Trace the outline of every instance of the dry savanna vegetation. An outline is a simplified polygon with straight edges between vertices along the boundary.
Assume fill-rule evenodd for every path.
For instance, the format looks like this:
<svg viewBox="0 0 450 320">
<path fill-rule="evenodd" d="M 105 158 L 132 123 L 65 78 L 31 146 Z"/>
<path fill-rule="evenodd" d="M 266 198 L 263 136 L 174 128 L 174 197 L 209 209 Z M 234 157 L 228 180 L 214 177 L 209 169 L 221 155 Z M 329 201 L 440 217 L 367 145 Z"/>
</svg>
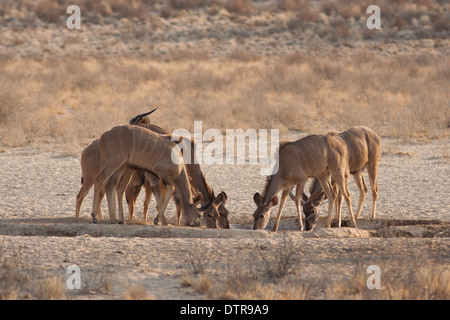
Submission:
<svg viewBox="0 0 450 320">
<path fill-rule="evenodd" d="M 100 0 L 1 0 L 0 9 L 0 186 L 0 299 L 396 299 L 450 299 L 448 208 L 448 176 L 450 133 L 450 3 L 444 0 L 316 0 Z M 170 131 L 184 127 L 192 132 L 195 120 L 201 120 L 203 129 L 279 129 L 282 139 L 335 130 L 341 131 L 357 125 L 369 126 L 381 136 L 384 145 L 379 170 L 379 220 L 366 222 L 365 238 L 350 239 L 351 230 L 321 229 L 315 233 L 299 232 L 291 215 L 295 212 L 289 199 L 282 218 L 283 228 L 275 235 L 246 229 L 252 223 L 253 193 L 260 192 L 265 180 L 250 166 L 202 167 L 216 192 L 227 191 L 232 230 L 181 229 L 172 226 L 165 229 L 140 220 L 130 225 L 92 224 L 85 207 L 80 219 L 73 218 L 80 177 L 79 157 L 86 146 L 111 127 L 129 122 L 130 117 L 157 108 L 150 121 Z M 82 290 L 68 290 L 66 268 L 74 263 L 82 269 Z M 372 264 L 381 266 L 382 290 L 368 290 L 366 267 Z M 381 30 L 368 30 L 366 7 L 374 4 L 381 8 Z M 68 30 L 66 7 L 76 4 L 81 10 L 81 30 Z M 204 231 L 234 232 L 242 238 L 206 236 Z M 357 203 L 358 195 L 351 180 L 352 203 Z M 146 228 L 160 236 L 145 238 Z M 368 217 L 369 193 L 362 215 Z M 148 213 L 154 218 L 154 200 Z M 175 221 L 174 212 L 169 212 L 169 221 Z M 140 198 L 136 216 L 141 215 Z M 90 207 L 89 196 L 83 205 Z"/>
<path fill-rule="evenodd" d="M 0 143 L 5 146 L 17 146 L 45 142 L 63 143 L 70 152 L 79 152 L 81 147 L 115 124 L 126 122 L 131 116 L 155 106 L 162 108 L 153 117 L 156 123 L 170 130 L 181 128 L 192 129 L 193 120 L 203 120 L 203 128 L 277 128 L 281 131 L 323 132 L 329 129 L 341 130 L 353 125 L 368 125 L 383 136 L 410 138 L 447 138 L 450 126 L 449 89 L 450 66 L 448 52 L 448 4 L 440 1 L 376 1 L 383 13 L 382 30 L 368 30 L 365 26 L 366 6 L 352 1 L 250 1 L 246 0 L 134 1 L 58 1 L 3 1 L 0 10 L 3 46 L 0 63 Z M 82 30 L 69 30 L 65 26 L 68 2 L 81 6 Z"/>
<path fill-rule="evenodd" d="M 0 91 L 1 109 L 0 116 L 1 143 L 5 146 L 19 146 L 34 143 L 62 143 L 75 152 L 88 141 L 97 137 L 113 125 L 126 122 L 131 116 L 156 106 L 161 108 L 152 118 L 159 125 L 170 130 L 181 128 L 193 130 L 193 120 L 203 120 L 203 128 L 278 128 L 283 135 L 289 131 L 323 132 L 329 129 L 343 130 L 353 125 L 367 125 L 384 136 L 403 137 L 441 138 L 449 135 L 450 115 L 448 90 L 450 63 L 424 56 L 404 56 L 381 60 L 369 52 L 360 52 L 349 58 L 339 57 L 324 58 L 303 56 L 276 58 L 264 58 L 251 62 L 232 61 L 224 63 L 216 60 L 164 62 L 143 59 L 115 58 L 98 59 L 88 58 L 73 59 L 51 58 L 40 61 L 32 59 L 5 60 L 0 63 L 2 73 Z"/>
</svg>

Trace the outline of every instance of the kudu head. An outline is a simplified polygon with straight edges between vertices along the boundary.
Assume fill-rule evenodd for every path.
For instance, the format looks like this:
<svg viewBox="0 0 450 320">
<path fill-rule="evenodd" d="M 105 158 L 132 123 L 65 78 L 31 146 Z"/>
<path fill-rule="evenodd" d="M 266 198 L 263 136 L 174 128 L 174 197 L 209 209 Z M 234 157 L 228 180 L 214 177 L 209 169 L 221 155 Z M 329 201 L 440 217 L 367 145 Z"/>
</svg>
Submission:
<svg viewBox="0 0 450 320">
<path fill-rule="evenodd" d="M 217 195 L 217 197 L 214 196 L 214 191 L 211 192 L 209 204 L 204 205 L 207 207 L 203 210 L 203 220 L 207 228 L 229 229 L 228 214 L 228 210 L 224 207 L 224 203 L 225 203 L 227 199 L 227 195 L 223 191 Z"/>
<path fill-rule="evenodd" d="M 138 125 L 147 128 L 149 128 L 150 124 L 150 120 L 147 116 L 149 115 L 158 109 L 158 107 L 146 113 L 141 114 L 137 115 L 130 119 L 129 124 L 132 125 Z"/>
<path fill-rule="evenodd" d="M 326 199 L 326 195 L 322 189 L 319 189 L 311 195 L 308 198 L 304 192 L 302 195 L 301 206 L 303 207 L 303 211 L 305 215 L 305 230 L 308 231 L 313 229 L 317 222 L 319 217 L 319 210 L 322 203 Z"/>
<path fill-rule="evenodd" d="M 200 225 L 201 212 L 207 208 L 208 204 L 204 205 L 199 208 L 198 206 L 203 198 L 203 196 L 201 192 L 197 192 L 193 198 L 192 200 L 192 204 L 188 204 L 188 209 L 187 207 L 186 215 L 184 215 L 185 223 L 186 226 L 199 227 Z"/>
<path fill-rule="evenodd" d="M 278 198 L 276 195 L 266 203 L 263 203 L 263 199 L 259 193 L 255 193 L 253 199 L 257 207 L 257 208 L 253 214 L 254 220 L 254 225 L 253 229 L 255 230 L 259 230 L 264 229 L 269 221 L 271 208 L 278 204 Z"/>
</svg>

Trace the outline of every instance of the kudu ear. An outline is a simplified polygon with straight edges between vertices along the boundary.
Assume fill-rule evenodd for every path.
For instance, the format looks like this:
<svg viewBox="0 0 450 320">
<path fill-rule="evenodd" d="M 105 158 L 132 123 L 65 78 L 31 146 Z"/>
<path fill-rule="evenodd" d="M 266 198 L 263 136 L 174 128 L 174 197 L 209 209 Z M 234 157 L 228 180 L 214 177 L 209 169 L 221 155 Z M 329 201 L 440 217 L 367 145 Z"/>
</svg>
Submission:
<svg viewBox="0 0 450 320">
<path fill-rule="evenodd" d="M 150 122 L 149 118 L 145 117 L 143 118 L 136 119 L 133 123 L 131 123 L 129 124 L 135 125 L 146 128 L 148 128 L 150 124 Z"/>
<path fill-rule="evenodd" d="M 253 199 L 256 205 L 258 205 L 262 204 L 261 195 L 259 193 L 255 193 L 253 197 Z"/>
<path fill-rule="evenodd" d="M 275 195 L 272 199 L 271 199 L 269 204 L 272 206 L 274 206 L 278 204 L 278 196 Z"/>
<path fill-rule="evenodd" d="M 203 196 L 201 192 L 196 192 L 198 193 L 194 196 L 193 201 L 196 206 L 203 198 Z"/>
<path fill-rule="evenodd" d="M 178 136 L 180 137 L 169 135 L 170 134 L 166 135 L 163 135 L 163 134 L 160 136 L 164 137 L 168 138 L 167 139 L 172 141 L 178 145 L 179 144 L 183 141 L 183 136 Z"/>
<path fill-rule="evenodd" d="M 223 190 L 222 192 L 218 194 L 218 196 L 214 199 L 214 203 L 217 207 L 218 206 L 226 202 L 227 198 L 227 196 L 225 192 Z"/>
<path fill-rule="evenodd" d="M 304 206 L 302 207 L 306 206 L 306 205 L 308 198 L 306 194 L 304 192 L 302 195 L 301 206 Z"/>
<path fill-rule="evenodd" d="M 327 199 L 327 197 L 325 192 L 321 192 L 323 193 L 315 200 L 318 202 L 320 202 L 326 199 Z"/>
<path fill-rule="evenodd" d="M 304 193 L 302 195 L 302 200 L 306 202 L 308 199 L 307 195 Z"/>
</svg>

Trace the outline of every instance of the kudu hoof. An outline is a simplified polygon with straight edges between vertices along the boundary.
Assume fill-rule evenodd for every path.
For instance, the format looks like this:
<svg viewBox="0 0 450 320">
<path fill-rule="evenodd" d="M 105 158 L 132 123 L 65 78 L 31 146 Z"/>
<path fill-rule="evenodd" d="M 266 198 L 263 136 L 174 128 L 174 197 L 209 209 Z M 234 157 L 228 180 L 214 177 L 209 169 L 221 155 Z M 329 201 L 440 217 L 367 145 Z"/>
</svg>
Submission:
<svg viewBox="0 0 450 320">
<path fill-rule="evenodd" d="M 94 224 L 97 224 L 98 221 L 95 215 L 93 214 L 95 213 L 91 213 L 92 221 Z"/>
</svg>

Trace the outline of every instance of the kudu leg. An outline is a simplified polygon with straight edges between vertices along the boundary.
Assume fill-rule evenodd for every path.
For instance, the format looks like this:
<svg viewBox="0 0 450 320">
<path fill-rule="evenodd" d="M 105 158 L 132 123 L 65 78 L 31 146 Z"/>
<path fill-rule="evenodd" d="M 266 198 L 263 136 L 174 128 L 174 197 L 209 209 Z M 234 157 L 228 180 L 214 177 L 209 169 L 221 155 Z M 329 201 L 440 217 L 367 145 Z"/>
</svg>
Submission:
<svg viewBox="0 0 450 320">
<path fill-rule="evenodd" d="M 102 214 L 102 209 L 101 207 L 103 199 L 105 195 L 105 191 L 106 190 L 102 189 L 98 191 L 96 190 L 99 188 L 98 186 L 94 184 L 94 194 L 93 207 L 96 202 L 95 197 L 98 192 L 98 199 L 97 201 L 99 204 L 92 213 L 92 217 L 95 223 L 97 220 L 101 220 L 103 219 Z"/>
<path fill-rule="evenodd" d="M 181 219 L 182 213 L 181 208 L 177 205 L 176 205 L 177 221 L 177 226 L 181 226 Z"/>
<path fill-rule="evenodd" d="M 108 163 L 98 176 L 96 177 L 94 185 L 94 197 L 92 214 L 95 223 L 95 214 L 98 212 L 101 205 L 101 192 L 106 186 L 110 177 L 114 174 L 114 172 L 120 168 L 125 162 L 121 163 L 112 162 Z M 111 217 L 111 211 L 110 214 Z"/>
<path fill-rule="evenodd" d="M 163 225 L 167 225 L 168 224 L 164 215 L 169 201 L 173 194 L 175 189 L 174 188 L 173 186 L 167 186 L 167 190 L 168 190 L 164 198 L 164 202 L 162 204 L 159 208 L 159 215 L 161 218 L 163 222 Z"/>
<path fill-rule="evenodd" d="M 294 200 L 294 202 L 296 206 L 299 222 L 299 231 L 303 231 L 303 226 L 302 215 L 300 205 L 300 200 L 304 191 L 304 189 L 306 182 L 298 185 L 297 184 L 296 192 Z"/>
<path fill-rule="evenodd" d="M 162 225 L 166 225 L 168 224 L 164 215 L 164 212 L 162 212 L 163 202 L 165 201 L 167 194 L 165 187 L 159 184 L 159 183 L 152 185 L 153 194 L 154 192 L 155 196 L 155 197 L 157 205 L 156 204 L 157 215 L 155 219 L 154 220 L 154 225 L 158 225 L 161 220 Z"/>
<path fill-rule="evenodd" d="M 84 180 L 81 187 L 79 192 L 76 197 L 76 210 L 75 217 L 78 218 L 80 217 L 80 211 L 82 203 L 84 199 L 89 192 L 91 188 L 94 183 L 94 179 L 90 178 L 84 178 Z"/>
<path fill-rule="evenodd" d="M 368 164 L 367 168 L 368 170 L 369 179 L 372 191 L 373 207 L 372 215 L 372 219 L 375 219 L 376 215 L 376 204 L 378 195 L 377 178 L 378 161 L 374 161 L 374 162 Z"/>
<path fill-rule="evenodd" d="M 334 180 L 335 180 L 340 192 L 343 196 L 347 204 L 350 214 L 352 225 L 355 229 L 357 227 L 356 222 L 351 203 L 350 194 L 348 191 L 347 186 L 348 179 L 346 179 L 345 174 L 343 171 L 338 169 L 333 175 Z"/>
<path fill-rule="evenodd" d="M 140 193 L 142 186 L 137 186 L 130 183 L 126 188 L 125 192 L 126 202 L 127 202 L 130 221 L 132 221 L 134 216 L 136 201 Z M 148 208 L 148 204 L 146 209 L 145 205 L 146 205 L 144 201 L 144 203 L 144 214 L 143 218 L 145 222 L 146 221 L 146 217 Z M 147 200 L 147 194 L 148 192 L 146 187 L 146 189 L 146 202 Z M 145 179 L 146 183 L 148 183 L 147 179 L 146 181 Z M 151 193 L 151 189 L 150 187 L 150 191 Z M 151 194 L 150 197 L 151 199 Z"/>
<path fill-rule="evenodd" d="M 341 211 L 342 207 L 343 197 L 342 193 L 338 190 L 337 191 L 335 202 L 336 218 L 338 222 L 338 227 L 341 227 Z"/>
<path fill-rule="evenodd" d="M 116 223 L 116 201 L 115 203 L 116 196 L 117 172 L 115 172 L 109 179 L 105 187 L 105 191 L 107 199 L 108 209 L 111 223 Z"/>
<path fill-rule="evenodd" d="M 364 180 L 364 176 L 362 171 L 359 171 L 353 175 L 353 177 L 359 191 L 359 201 L 356 213 L 356 219 L 359 219 L 362 209 L 368 190 Z"/>
<path fill-rule="evenodd" d="M 281 214 L 287 198 L 289 194 L 290 188 L 286 189 L 284 189 L 282 193 L 280 204 L 278 212 L 274 225 L 272 229 L 272 232 L 276 232 L 278 228 L 279 222 L 281 218 Z"/>
<path fill-rule="evenodd" d="M 117 191 L 117 196 L 119 212 L 119 217 L 120 221 L 124 222 L 123 201 L 123 195 L 135 171 L 129 168 L 125 167 L 123 170 L 121 175 L 118 181 L 116 189 Z M 130 221 L 132 221 L 132 214 L 130 217 Z"/>
<path fill-rule="evenodd" d="M 332 188 L 331 183 L 331 179 L 328 175 L 328 177 L 323 177 L 318 179 L 322 188 L 327 196 L 328 200 L 328 211 L 326 227 L 329 228 L 331 227 L 332 213 L 334 205 L 335 199 L 335 193 Z"/>
<path fill-rule="evenodd" d="M 131 186 L 128 186 L 125 191 L 125 198 L 127 203 L 129 216 L 130 221 L 132 221 L 134 216 L 134 212 L 135 204 L 138 194 L 135 196 L 135 188 Z"/>
<path fill-rule="evenodd" d="M 153 192 L 152 188 L 149 183 L 147 179 L 144 184 L 145 192 L 145 198 L 143 206 L 143 220 L 146 221 L 147 219 L 147 215 L 149 206 Z M 139 193 L 139 191 L 134 199 L 135 202 Z"/>
</svg>

